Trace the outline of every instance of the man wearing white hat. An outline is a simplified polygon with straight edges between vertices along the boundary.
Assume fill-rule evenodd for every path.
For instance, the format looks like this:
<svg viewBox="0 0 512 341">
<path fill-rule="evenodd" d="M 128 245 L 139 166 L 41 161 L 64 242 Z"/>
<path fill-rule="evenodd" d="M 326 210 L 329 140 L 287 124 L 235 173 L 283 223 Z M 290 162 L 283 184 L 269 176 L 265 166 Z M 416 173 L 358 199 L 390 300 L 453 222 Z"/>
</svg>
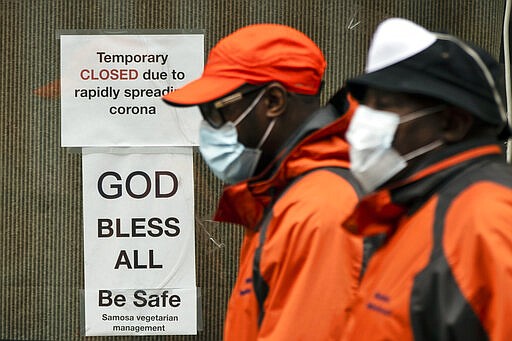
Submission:
<svg viewBox="0 0 512 341">
<path fill-rule="evenodd" d="M 361 236 L 383 235 L 385 240 L 368 264 L 357 298 L 353 303 L 343 340 L 512 340 L 512 325 L 507 320 L 512 314 L 512 170 L 506 163 L 501 138 L 508 131 L 502 93 L 503 75 L 498 63 L 487 53 L 450 35 L 433 33 L 407 20 L 394 18 L 380 24 L 372 40 L 365 74 L 348 81 L 349 90 L 362 104 L 356 111 L 347 132 L 347 138 L 350 143 L 351 170 L 369 194 L 359 203 L 343 227 Z"/>
</svg>

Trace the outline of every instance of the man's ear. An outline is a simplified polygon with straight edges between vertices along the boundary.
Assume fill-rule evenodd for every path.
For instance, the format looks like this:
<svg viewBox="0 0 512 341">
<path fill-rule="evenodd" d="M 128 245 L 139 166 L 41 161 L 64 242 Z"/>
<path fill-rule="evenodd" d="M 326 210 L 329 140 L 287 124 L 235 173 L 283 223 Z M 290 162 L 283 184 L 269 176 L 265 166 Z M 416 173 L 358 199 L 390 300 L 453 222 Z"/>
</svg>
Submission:
<svg viewBox="0 0 512 341">
<path fill-rule="evenodd" d="M 472 127 L 474 122 L 474 118 L 472 114 L 464 110 L 452 107 L 450 107 L 445 110 L 444 114 L 443 135 L 444 140 L 449 143 L 457 142 L 465 138 Z"/>
<path fill-rule="evenodd" d="M 273 82 L 267 86 L 266 94 L 264 99 L 267 107 L 267 111 L 266 116 L 270 118 L 274 118 L 280 116 L 285 112 L 287 105 L 287 97 L 288 93 L 284 86 L 277 82 Z"/>
</svg>

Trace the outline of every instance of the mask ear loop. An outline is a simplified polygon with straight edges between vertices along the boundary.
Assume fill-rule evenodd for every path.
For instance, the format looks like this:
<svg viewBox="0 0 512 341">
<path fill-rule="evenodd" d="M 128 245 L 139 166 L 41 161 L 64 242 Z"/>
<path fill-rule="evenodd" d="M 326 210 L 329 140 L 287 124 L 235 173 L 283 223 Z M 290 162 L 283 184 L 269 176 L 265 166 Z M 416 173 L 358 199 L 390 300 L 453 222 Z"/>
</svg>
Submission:
<svg viewBox="0 0 512 341">
<path fill-rule="evenodd" d="M 264 94 L 266 91 L 266 87 L 260 91 L 260 92 L 254 100 L 249 106 L 236 120 L 232 122 L 235 127 L 246 117 L 248 116 L 248 115 L 254 108 L 261 99 Z M 267 128 L 260 142 L 257 147 L 257 149 L 261 149 L 260 148 L 264 143 L 267 139 L 271 132 L 276 122 L 277 117 L 276 119 L 275 117 L 270 123 Z"/>
<path fill-rule="evenodd" d="M 439 105 L 419 110 L 405 115 L 400 117 L 400 123 L 405 123 L 419 118 L 439 112 L 446 108 L 447 106 L 443 104 Z"/>
<path fill-rule="evenodd" d="M 502 120 L 506 125 L 510 133 L 512 133 L 512 122 L 508 117 L 507 112 L 504 105 L 502 100 L 496 88 L 496 85 L 493 78 L 491 73 L 485 64 L 475 50 L 466 44 L 452 36 L 440 33 L 437 33 L 436 36 L 440 39 L 448 40 L 455 43 L 471 57 L 475 61 L 482 71 L 492 91 L 494 98 L 499 110 Z M 508 149 L 512 141 L 510 137 L 508 140 Z M 510 159 L 509 155 L 507 155 L 508 162 L 510 163 Z M 510 154 L 510 150 L 506 153 Z"/>
<path fill-rule="evenodd" d="M 442 104 L 428 108 L 419 110 L 401 117 L 400 120 L 400 124 L 408 122 L 425 116 L 439 112 L 447 107 L 446 105 Z M 434 149 L 444 144 L 443 140 L 436 140 L 407 154 L 402 156 L 405 161 L 409 161 Z"/>
<path fill-rule="evenodd" d="M 409 161 L 417 157 L 433 150 L 438 147 L 439 147 L 445 143 L 441 140 L 436 140 L 432 142 L 407 154 L 402 156 L 405 161 Z"/>
<path fill-rule="evenodd" d="M 269 124 L 260 142 L 257 147 L 257 149 L 260 149 L 261 147 L 265 142 L 269 136 L 276 122 L 276 119 L 278 118 L 274 118 Z"/>
<path fill-rule="evenodd" d="M 244 110 L 244 111 L 236 120 L 231 123 L 233 123 L 235 127 L 239 124 L 240 124 L 243 119 L 248 116 L 248 115 L 254 108 L 260 100 L 264 94 L 266 90 L 266 88 L 263 88 L 254 100 L 249 106 L 248 108 Z"/>
</svg>

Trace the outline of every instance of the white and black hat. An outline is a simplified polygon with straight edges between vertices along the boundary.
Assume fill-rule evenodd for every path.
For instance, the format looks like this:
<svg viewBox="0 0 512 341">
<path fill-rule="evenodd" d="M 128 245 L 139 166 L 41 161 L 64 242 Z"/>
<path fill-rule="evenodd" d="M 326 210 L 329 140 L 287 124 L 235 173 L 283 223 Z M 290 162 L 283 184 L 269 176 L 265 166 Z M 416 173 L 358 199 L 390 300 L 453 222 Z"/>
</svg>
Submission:
<svg viewBox="0 0 512 341">
<path fill-rule="evenodd" d="M 502 68 L 495 59 L 482 49 L 462 41 L 450 35 L 430 32 L 424 28 L 408 20 L 397 18 L 384 20 L 379 26 L 374 35 L 369 49 L 365 74 L 347 81 L 348 88 L 357 99 L 361 99 L 367 86 L 392 91 L 424 95 L 435 98 L 464 109 L 486 122 L 499 126 L 506 124 L 506 113 L 504 107 L 504 74 Z"/>
</svg>

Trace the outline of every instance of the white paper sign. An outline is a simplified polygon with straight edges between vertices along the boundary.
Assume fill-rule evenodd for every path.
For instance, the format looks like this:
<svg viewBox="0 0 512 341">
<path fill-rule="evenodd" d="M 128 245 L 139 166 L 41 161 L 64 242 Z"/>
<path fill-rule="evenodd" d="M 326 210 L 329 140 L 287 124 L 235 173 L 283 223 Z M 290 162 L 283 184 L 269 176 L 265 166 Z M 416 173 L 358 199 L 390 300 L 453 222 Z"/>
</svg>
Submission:
<svg viewBox="0 0 512 341">
<path fill-rule="evenodd" d="M 90 148 L 83 148 L 83 189 L 85 300 L 85 335 L 154 335 L 197 334 L 197 313 L 195 259 L 192 154 L 191 148 L 168 147 L 164 148 L 113 148 L 109 150 Z"/>
<path fill-rule="evenodd" d="M 115 146 L 186 146 L 197 145 L 198 129 L 201 118 L 197 107 L 175 108 L 165 103 L 161 98 L 165 94 L 172 91 L 201 76 L 204 65 L 204 34 L 99 35 L 68 35 L 64 34 L 60 36 L 61 42 L 61 143 L 62 147 Z"/>
</svg>

